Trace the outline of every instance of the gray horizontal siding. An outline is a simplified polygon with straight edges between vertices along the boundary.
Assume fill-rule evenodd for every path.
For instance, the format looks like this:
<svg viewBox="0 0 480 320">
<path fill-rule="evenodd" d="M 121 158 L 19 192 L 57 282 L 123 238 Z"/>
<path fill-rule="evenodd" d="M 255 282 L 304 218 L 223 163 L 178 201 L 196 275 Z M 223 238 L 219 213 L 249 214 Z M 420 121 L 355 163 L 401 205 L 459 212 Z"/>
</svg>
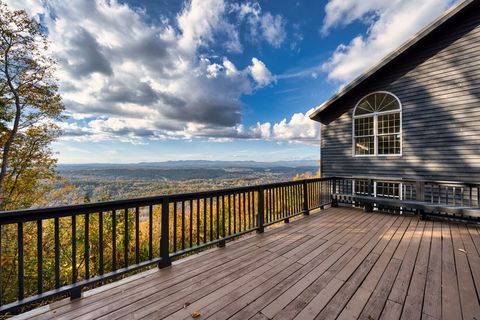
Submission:
<svg viewBox="0 0 480 320">
<path fill-rule="evenodd" d="M 408 51 L 337 102 L 328 124 L 322 124 L 322 170 L 324 176 L 361 176 L 365 175 L 408 178 L 421 177 L 430 179 L 480 181 L 480 5 L 476 4 L 475 10 L 463 12 L 417 44 Z M 403 156 L 383 157 L 352 157 L 352 119 L 353 109 L 360 98 L 371 92 L 380 90 L 389 91 L 400 97 L 403 109 Z"/>
</svg>

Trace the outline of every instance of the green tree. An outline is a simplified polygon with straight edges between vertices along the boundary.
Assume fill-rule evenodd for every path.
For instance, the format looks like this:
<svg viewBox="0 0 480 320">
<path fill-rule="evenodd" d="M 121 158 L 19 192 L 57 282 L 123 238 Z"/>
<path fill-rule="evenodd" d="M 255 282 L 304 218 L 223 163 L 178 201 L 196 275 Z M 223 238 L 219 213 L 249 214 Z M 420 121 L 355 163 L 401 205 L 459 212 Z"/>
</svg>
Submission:
<svg viewBox="0 0 480 320">
<path fill-rule="evenodd" d="M 55 164 L 54 155 L 50 148 L 50 144 L 59 133 L 59 128 L 52 123 L 63 118 L 62 113 L 64 109 L 58 90 L 57 82 L 54 76 L 55 62 L 48 54 L 48 40 L 40 24 L 29 16 L 24 10 L 12 11 L 0 0 L 0 154 L 1 158 L 0 173 L 0 194 L 1 200 L 0 210 L 11 209 L 21 206 L 26 207 L 32 205 L 41 186 L 46 186 L 45 181 L 53 177 Z M 21 193 L 17 192 L 21 185 Z"/>
</svg>

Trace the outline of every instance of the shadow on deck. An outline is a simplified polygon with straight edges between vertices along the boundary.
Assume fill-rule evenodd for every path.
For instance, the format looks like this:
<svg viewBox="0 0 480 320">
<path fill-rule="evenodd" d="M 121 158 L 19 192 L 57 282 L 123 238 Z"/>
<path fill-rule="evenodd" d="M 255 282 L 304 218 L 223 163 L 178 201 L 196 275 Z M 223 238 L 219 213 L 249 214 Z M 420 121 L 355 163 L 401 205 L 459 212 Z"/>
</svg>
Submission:
<svg viewBox="0 0 480 320">
<path fill-rule="evenodd" d="M 21 315 L 17 318 L 54 319 L 94 318 L 111 319 L 191 319 L 194 312 L 201 319 L 357 319 L 421 319 L 480 319 L 480 231 L 478 227 L 444 222 L 420 221 L 417 217 L 363 212 L 359 209 L 345 208 L 328 208 L 279 228 L 229 243 L 225 248 L 216 248 L 177 262 L 170 268 L 152 270 L 85 292 L 81 299 L 73 301 L 66 299 Z"/>
</svg>

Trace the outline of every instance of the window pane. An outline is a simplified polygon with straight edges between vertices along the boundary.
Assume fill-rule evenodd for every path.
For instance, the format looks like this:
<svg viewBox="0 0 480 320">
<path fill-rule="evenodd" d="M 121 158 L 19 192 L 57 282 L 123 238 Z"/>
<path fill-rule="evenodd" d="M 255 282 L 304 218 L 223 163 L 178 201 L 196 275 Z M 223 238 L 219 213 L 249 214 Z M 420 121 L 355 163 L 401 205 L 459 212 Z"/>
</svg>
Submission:
<svg viewBox="0 0 480 320">
<path fill-rule="evenodd" d="M 400 153 L 400 134 L 390 134 L 392 135 L 388 135 L 378 136 L 378 154 L 383 155 L 401 154 Z"/>
<path fill-rule="evenodd" d="M 400 194 L 400 192 L 399 183 L 387 182 L 377 182 L 376 190 L 377 192 L 377 197 L 378 197 L 399 198 Z"/>
<path fill-rule="evenodd" d="M 379 93 L 374 93 L 367 96 L 361 100 L 355 110 L 354 116 L 364 115 L 376 112 L 380 112 L 400 110 L 400 105 L 397 99 L 393 95 L 388 93 L 381 92 Z"/>
<path fill-rule="evenodd" d="M 391 95 L 389 94 L 385 94 L 385 97 L 379 105 L 377 106 L 376 111 L 379 112 L 392 111 L 401 109 L 397 99 Z"/>
<path fill-rule="evenodd" d="M 361 118 L 355 119 L 355 135 L 356 137 L 361 136 L 366 136 L 373 135 L 374 133 L 374 118 L 372 117 L 367 117 L 365 118 Z"/>
<path fill-rule="evenodd" d="M 374 153 L 374 137 L 372 136 L 370 137 L 365 137 L 355 138 L 355 154 L 358 155 L 373 155 Z"/>
<path fill-rule="evenodd" d="M 378 116 L 378 134 L 388 134 L 399 133 L 400 131 L 400 113 L 394 113 L 390 114 L 382 115 Z"/>
<path fill-rule="evenodd" d="M 355 194 L 362 195 L 367 195 L 368 193 L 368 180 L 355 180 Z"/>
</svg>

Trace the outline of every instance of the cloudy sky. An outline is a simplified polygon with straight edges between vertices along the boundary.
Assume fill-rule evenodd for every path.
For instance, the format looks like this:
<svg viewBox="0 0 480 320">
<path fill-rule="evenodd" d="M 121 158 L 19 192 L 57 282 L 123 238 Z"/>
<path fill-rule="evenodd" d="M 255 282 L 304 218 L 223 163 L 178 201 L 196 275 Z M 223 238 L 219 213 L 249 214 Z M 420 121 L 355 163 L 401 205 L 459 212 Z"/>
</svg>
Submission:
<svg viewBox="0 0 480 320">
<path fill-rule="evenodd" d="M 62 163 L 155 161 L 185 159 L 274 161 L 275 160 L 319 159 L 319 126 L 308 119 L 308 112 L 328 98 L 340 87 L 358 75 L 440 15 L 456 1 L 450 0 L 324 0 L 266 0 L 262 1 L 242 0 L 155 0 L 5 0 L 10 7 L 25 9 L 45 25 L 51 44 L 51 50 L 59 65 L 57 75 L 69 120 L 61 125 L 65 133 L 54 146 Z"/>
</svg>

